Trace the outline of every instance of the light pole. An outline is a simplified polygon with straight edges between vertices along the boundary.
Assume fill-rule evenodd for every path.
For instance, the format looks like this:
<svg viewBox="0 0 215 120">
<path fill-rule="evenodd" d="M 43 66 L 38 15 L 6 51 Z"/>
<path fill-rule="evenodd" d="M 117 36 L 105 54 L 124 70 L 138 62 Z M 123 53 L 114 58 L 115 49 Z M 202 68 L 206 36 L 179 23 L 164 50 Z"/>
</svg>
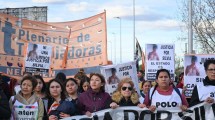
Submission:
<svg viewBox="0 0 215 120">
<path fill-rule="evenodd" d="M 107 41 L 111 44 L 111 61 L 113 61 L 112 56 L 113 56 L 112 51 L 112 42 L 111 41 Z"/>
<path fill-rule="evenodd" d="M 135 0 L 133 0 L 133 41 L 134 45 L 133 43 L 134 56 L 134 61 L 135 59 Z"/>
<path fill-rule="evenodd" d="M 121 17 L 114 17 L 120 20 L 120 63 L 122 63 L 122 52 L 121 39 Z"/>
<path fill-rule="evenodd" d="M 116 65 L 116 34 L 114 33 L 112 33 L 114 38 L 114 50 L 115 48 L 114 52 L 115 62 Z"/>
<path fill-rule="evenodd" d="M 188 37 L 188 47 L 189 45 L 188 49 L 188 53 L 191 54 L 193 53 L 193 37 L 192 22 L 192 0 L 187 1 L 190 3 L 188 3 L 189 5 L 189 12 L 188 10 L 189 14 L 188 12 L 189 18 L 189 19 L 188 22 L 189 20 L 188 26 L 189 24 Z"/>
</svg>

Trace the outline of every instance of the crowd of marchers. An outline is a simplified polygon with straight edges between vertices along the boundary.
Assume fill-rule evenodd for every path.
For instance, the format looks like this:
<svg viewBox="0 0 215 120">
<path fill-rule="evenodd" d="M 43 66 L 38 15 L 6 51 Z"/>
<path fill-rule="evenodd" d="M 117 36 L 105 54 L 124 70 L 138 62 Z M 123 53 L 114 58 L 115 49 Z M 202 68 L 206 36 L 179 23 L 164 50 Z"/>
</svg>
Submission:
<svg viewBox="0 0 215 120">
<path fill-rule="evenodd" d="M 175 86 L 172 82 L 169 71 L 166 69 L 161 69 L 157 71 L 155 83 L 143 79 L 142 75 L 143 71 L 138 71 L 138 81 L 139 81 L 141 90 L 139 95 L 134 86 L 134 80 L 130 78 L 123 78 L 118 81 L 117 87 L 111 96 L 105 91 L 105 87 L 106 81 L 103 75 L 99 73 L 92 73 L 87 76 L 82 68 L 73 78 L 67 78 L 64 73 L 58 73 L 54 79 L 49 80 L 46 84 L 40 75 L 32 75 L 29 73 L 25 73 L 20 81 L 15 84 L 15 80 L 8 85 L 5 81 L 6 77 L 5 74 L 1 73 L 0 78 L 0 120 L 9 119 L 13 120 L 18 119 L 25 119 L 27 118 L 41 120 L 56 120 L 77 115 L 83 115 L 92 116 L 92 113 L 109 108 L 114 109 L 121 106 L 137 106 L 141 108 L 147 107 L 152 112 L 159 108 L 168 109 L 180 109 L 185 112 L 190 107 L 200 103 L 205 102 L 209 104 L 214 103 L 215 96 L 211 96 L 210 93 L 215 92 L 215 60 L 207 60 L 204 64 L 204 68 L 207 76 L 205 78 L 202 82 L 194 87 L 192 95 L 188 102 L 184 94 L 184 75 L 182 72 L 179 76 L 179 83 Z"/>
</svg>

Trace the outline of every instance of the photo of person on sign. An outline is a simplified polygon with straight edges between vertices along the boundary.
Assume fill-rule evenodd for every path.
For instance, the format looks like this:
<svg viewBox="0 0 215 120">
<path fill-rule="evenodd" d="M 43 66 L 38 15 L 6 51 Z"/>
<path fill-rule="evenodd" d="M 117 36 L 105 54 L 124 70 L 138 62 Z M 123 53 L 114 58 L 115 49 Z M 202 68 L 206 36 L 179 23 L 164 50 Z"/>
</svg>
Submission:
<svg viewBox="0 0 215 120">
<path fill-rule="evenodd" d="M 38 45 L 37 44 L 33 44 L 33 49 L 30 51 L 29 52 L 27 57 L 29 58 L 27 59 L 37 59 L 38 57 L 37 51 Z"/>
<path fill-rule="evenodd" d="M 200 73 L 198 68 L 196 64 L 197 60 L 197 57 L 195 56 L 191 56 L 191 64 L 186 67 L 185 74 L 187 76 L 200 76 Z"/>
<path fill-rule="evenodd" d="M 111 68 L 111 72 L 112 74 L 108 79 L 108 84 L 116 84 L 120 82 L 119 78 L 116 76 L 116 69 L 115 68 Z"/>
<path fill-rule="evenodd" d="M 152 46 L 152 51 L 148 53 L 148 60 L 159 60 L 159 57 L 156 51 L 157 50 L 157 46 L 158 45 L 154 44 Z"/>
</svg>

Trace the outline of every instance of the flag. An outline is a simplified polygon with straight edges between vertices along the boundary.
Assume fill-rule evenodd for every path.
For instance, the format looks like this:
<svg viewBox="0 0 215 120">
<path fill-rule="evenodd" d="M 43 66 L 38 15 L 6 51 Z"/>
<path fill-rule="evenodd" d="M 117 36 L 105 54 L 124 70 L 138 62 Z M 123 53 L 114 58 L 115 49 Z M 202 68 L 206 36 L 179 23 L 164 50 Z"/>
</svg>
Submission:
<svg viewBox="0 0 215 120">
<path fill-rule="evenodd" d="M 144 54 L 140 45 L 137 39 L 136 40 L 136 52 L 135 57 L 136 63 L 137 71 L 139 71 L 139 61 L 142 60 L 142 70 L 146 69 L 145 68 L 144 61 Z"/>
<path fill-rule="evenodd" d="M 67 61 L 68 51 L 68 46 L 67 44 L 66 49 L 64 52 L 64 55 L 62 63 L 62 68 L 66 68 Z"/>
<path fill-rule="evenodd" d="M 68 45 L 67 43 L 66 49 L 64 53 L 64 55 L 62 63 L 62 68 L 66 68 L 67 61 L 68 53 Z M 71 28 L 69 28 L 69 32 L 68 39 L 70 39 L 71 35 Z"/>
</svg>

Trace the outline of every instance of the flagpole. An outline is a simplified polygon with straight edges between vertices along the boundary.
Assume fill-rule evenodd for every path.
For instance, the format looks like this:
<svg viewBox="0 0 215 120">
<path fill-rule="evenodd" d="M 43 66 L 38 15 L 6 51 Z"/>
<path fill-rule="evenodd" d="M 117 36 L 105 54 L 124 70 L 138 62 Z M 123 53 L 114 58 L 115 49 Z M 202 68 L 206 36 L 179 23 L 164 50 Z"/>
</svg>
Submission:
<svg viewBox="0 0 215 120">
<path fill-rule="evenodd" d="M 134 56 L 134 60 L 135 58 L 135 0 L 133 0 L 133 44 Z"/>
</svg>

